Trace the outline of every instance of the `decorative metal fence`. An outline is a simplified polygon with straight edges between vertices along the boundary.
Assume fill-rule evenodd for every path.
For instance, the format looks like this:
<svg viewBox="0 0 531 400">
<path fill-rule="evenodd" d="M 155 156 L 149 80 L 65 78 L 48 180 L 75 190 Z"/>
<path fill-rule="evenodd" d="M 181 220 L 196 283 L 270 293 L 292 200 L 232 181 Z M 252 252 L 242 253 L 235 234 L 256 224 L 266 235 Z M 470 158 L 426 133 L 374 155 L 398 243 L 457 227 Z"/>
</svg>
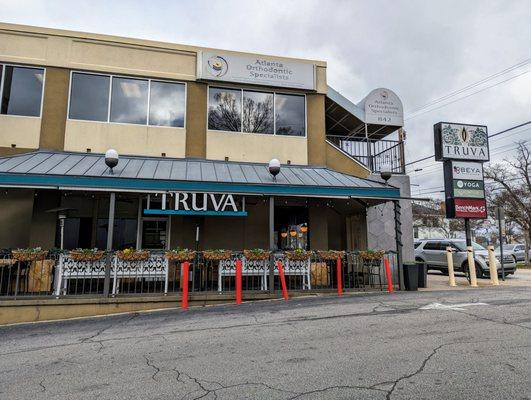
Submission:
<svg viewBox="0 0 531 400">
<path fill-rule="evenodd" d="M 205 257 L 203 252 L 198 252 L 190 263 L 188 276 L 183 276 L 182 263 L 168 260 L 163 252 L 151 252 L 147 258 L 140 260 L 125 260 L 120 258 L 116 252 L 102 253 L 98 258 L 78 259 L 69 253 L 45 252 L 29 259 L 15 259 L 11 252 L 0 253 L 0 298 L 9 299 L 33 297 L 51 297 L 104 295 L 106 286 L 111 296 L 181 293 L 184 280 L 188 280 L 189 292 L 214 292 L 221 293 L 234 292 L 236 285 L 236 264 L 242 263 L 242 291 L 257 291 L 280 290 L 279 262 L 283 269 L 288 290 L 293 291 L 337 290 L 339 280 L 344 290 L 365 290 L 370 289 L 383 290 L 387 283 L 383 259 L 369 262 L 363 260 L 357 252 L 343 252 L 339 260 L 321 257 L 318 252 L 312 252 L 308 259 L 291 261 L 284 252 L 275 252 L 265 259 L 247 259 L 242 252 L 231 252 L 230 257 L 218 260 Z M 398 269 L 396 253 L 389 252 L 383 257 L 388 259 L 391 267 L 393 285 L 398 286 Z"/>
</svg>

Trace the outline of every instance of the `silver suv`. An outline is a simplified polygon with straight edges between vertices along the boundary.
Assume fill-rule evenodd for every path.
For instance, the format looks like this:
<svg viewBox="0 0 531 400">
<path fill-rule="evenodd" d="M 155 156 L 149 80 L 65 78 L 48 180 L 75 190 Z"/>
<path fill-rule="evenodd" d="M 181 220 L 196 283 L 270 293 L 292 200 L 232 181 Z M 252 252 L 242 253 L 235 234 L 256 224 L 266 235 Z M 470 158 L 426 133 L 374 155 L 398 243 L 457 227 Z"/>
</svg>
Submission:
<svg viewBox="0 0 531 400">
<path fill-rule="evenodd" d="M 444 273 L 448 274 L 446 247 L 451 246 L 453 250 L 454 271 L 466 273 L 468 266 L 466 247 L 465 240 L 455 239 L 427 239 L 425 240 L 419 240 L 415 242 L 415 258 L 418 263 L 426 264 L 428 270 L 438 270 Z M 484 247 L 474 242 L 472 244 L 474 251 L 474 259 L 476 267 L 476 273 L 478 278 L 489 276 L 488 252 Z M 514 274 L 516 267 L 512 257 L 504 255 L 504 270 L 506 275 Z M 495 253 L 498 274 L 501 274 L 500 255 Z"/>
</svg>

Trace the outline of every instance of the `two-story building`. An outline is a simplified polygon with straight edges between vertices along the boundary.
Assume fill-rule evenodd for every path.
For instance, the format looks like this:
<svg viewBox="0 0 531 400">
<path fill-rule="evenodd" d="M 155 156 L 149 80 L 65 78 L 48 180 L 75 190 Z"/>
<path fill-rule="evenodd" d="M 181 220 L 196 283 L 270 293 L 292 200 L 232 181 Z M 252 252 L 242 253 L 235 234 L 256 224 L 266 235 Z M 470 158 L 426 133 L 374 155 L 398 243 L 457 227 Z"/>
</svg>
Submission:
<svg viewBox="0 0 531 400">
<path fill-rule="evenodd" d="M 368 247 L 395 251 L 397 239 L 403 243 L 405 259 L 412 256 L 412 232 L 408 178 L 404 173 L 404 145 L 401 132 L 396 140 L 384 139 L 403 126 L 402 103 L 391 89 L 375 89 L 356 105 L 328 86 L 326 62 L 246 53 L 127 38 L 0 23 L 0 248 L 26 247 L 105 248 L 112 230 L 112 249 L 130 247 L 157 249 L 183 247 L 244 249 L 251 248 L 364 249 Z M 104 154 L 114 148 L 120 156 L 116 167 L 108 168 Z M 280 160 L 280 172 L 274 177 L 267 164 L 273 159 Z M 387 186 L 379 177 L 383 168 L 394 173 Z M 402 224 L 402 237 L 396 237 L 395 209 Z"/>
</svg>

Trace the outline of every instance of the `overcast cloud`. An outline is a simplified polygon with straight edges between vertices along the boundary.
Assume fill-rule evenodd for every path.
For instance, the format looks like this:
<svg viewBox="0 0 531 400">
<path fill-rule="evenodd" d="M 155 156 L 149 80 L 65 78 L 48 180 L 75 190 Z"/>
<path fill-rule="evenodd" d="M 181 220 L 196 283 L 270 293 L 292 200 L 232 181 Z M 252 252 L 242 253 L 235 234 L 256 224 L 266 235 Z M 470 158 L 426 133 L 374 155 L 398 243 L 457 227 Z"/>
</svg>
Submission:
<svg viewBox="0 0 531 400">
<path fill-rule="evenodd" d="M 110 34 L 277 55 L 318 59 L 328 61 L 328 84 L 356 103 L 375 87 L 389 87 L 402 98 L 406 112 L 414 110 L 442 96 L 531 58 L 531 1 L 322 1 L 251 1 L 146 1 L 0 0 L 0 21 Z M 531 72 L 531 62 L 448 100 L 453 101 L 465 96 L 469 97 L 433 111 L 424 113 L 407 120 L 407 158 L 411 161 L 433 153 L 432 125 L 440 120 L 487 124 L 491 134 L 531 119 Z M 414 183 L 419 183 L 428 193 L 442 185 L 442 170 L 431 160 L 414 166 L 425 170 L 412 174 Z M 531 125 L 490 143 L 494 160 L 508 156 L 514 140 L 531 140 Z M 469 95 L 483 88 L 481 93 Z"/>
</svg>

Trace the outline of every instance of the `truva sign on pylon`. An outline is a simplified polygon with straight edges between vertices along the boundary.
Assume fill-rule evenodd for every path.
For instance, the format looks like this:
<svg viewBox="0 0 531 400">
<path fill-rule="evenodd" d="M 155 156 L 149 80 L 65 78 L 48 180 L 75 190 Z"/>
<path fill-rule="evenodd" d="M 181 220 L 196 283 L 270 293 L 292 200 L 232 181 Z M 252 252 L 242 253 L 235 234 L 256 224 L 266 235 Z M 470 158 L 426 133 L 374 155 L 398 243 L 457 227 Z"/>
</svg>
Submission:
<svg viewBox="0 0 531 400">
<path fill-rule="evenodd" d="M 476 218 L 483 219 L 487 217 L 487 211 L 484 188 L 483 163 L 489 160 L 489 148 L 487 126 L 440 122 L 434 125 L 435 149 L 435 161 L 443 161 L 444 165 L 445 194 L 446 204 L 446 218 Z"/>
</svg>

